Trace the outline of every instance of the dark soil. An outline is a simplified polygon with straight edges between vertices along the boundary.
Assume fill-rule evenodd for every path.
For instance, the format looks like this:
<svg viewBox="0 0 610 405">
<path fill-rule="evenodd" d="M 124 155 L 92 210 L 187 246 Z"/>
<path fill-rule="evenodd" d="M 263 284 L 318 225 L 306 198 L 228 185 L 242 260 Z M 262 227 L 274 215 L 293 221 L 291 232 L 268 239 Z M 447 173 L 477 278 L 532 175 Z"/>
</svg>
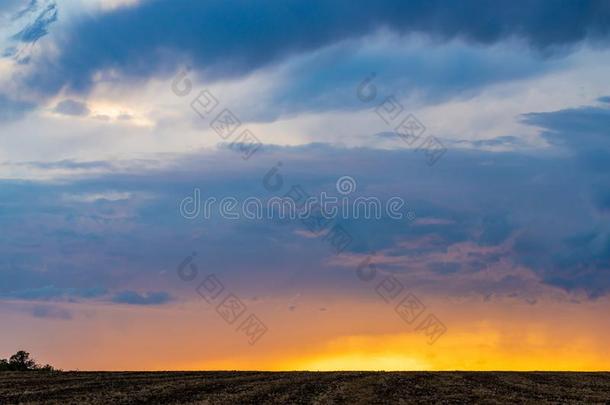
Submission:
<svg viewBox="0 0 610 405">
<path fill-rule="evenodd" d="M 170 372 L 148 373 L 67 372 L 62 373 L 26 372 L 0 372 L 0 404 L 110 404 L 178 404 L 367 404 L 436 403 L 451 404 L 474 403 L 498 404 L 513 403 L 553 403 L 610 404 L 610 373 L 534 372 L 253 372 Z"/>
</svg>

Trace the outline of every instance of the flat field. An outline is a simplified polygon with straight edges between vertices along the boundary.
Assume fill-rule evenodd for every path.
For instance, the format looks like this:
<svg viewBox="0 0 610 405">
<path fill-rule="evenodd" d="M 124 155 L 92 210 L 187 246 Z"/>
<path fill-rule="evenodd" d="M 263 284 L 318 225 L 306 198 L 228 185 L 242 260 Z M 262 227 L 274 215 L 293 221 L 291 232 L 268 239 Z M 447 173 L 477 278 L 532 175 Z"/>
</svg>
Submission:
<svg viewBox="0 0 610 405">
<path fill-rule="evenodd" d="M 610 373 L 532 372 L 240 372 L 224 371 L 220 372 L 74 372 L 54 373 L 32 372 L 0 372 L 0 404 L 36 404 L 135 404 L 150 403 L 169 404 L 176 403 L 199 404 L 359 404 L 442 403 L 448 404 L 475 403 L 501 404 L 510 403 L 559 403 L 610 404 Z"/>
</svg>

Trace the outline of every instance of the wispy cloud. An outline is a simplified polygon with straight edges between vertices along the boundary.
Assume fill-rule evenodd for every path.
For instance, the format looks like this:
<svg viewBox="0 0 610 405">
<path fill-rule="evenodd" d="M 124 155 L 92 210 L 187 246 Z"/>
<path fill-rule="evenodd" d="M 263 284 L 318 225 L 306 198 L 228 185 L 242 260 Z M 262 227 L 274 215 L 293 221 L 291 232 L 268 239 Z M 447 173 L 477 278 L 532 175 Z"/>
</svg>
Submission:
<svg viewBox="0 0 610 405">
<path fill-rule="evenodd" d="M 115 294 L 112 299 L 112 302 L 121 304 L 138 305 L 142 305 L 146 306 L 151 305 L 161 305 L 170 302 L 172 299 L 171 295 L 166 292 L 155 292 L 139 293 L 135 291 L 127 290 L 129 291 L 123 291 Z"/>
<path fill-rule="evenodd" d="M 32 310 L 32 315 L 37 318 L 54 319 L 64 320 L 68 320 L 72 319 L 72 313 L 68 310 L 57 307 L 51 306 L 46 306 L 36 305 Z"/>
</svg>

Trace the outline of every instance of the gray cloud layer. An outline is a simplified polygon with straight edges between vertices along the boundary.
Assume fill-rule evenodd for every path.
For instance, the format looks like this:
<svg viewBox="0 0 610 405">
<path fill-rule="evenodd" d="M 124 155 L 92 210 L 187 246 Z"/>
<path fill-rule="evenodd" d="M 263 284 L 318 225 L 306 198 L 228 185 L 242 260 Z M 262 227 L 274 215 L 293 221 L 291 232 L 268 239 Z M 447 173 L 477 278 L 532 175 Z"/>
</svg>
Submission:
<svg viewBox="0 0 610 405">
<path fill-rule="evenodd" d="M 177 214 L 177 203 L 199 186 L 205 197 L 272 197 L 262 186 L 263 177 L 280 159 L 283 188 L 276 193 L 283 196 L 293 184 L 299 184 L 311 193 L 334 190 L 336 178 L 347 174 L 357 179 L 359 195 L 374 195 L 382 199 L 395 195 L 402 197 L 422 221 L 412 224 L 407 220 L 344 220 L 340 222 L 355 236 L 348 253 L 391 252 L 393 256 L 417 259 L 432 253 L 443 256 L 460 243 L 474 244 L 480 251 L 463 258 L 431 259 L 420 265 L 427 270 L 418 281 L 441 291 L 454 287 L 439 281 L 439 277 L 461 277 L 486 268 L 495 269 L 500 262 L 528 268 L 547 285 L 570 291 L 584 291 L 593 298 L 610 292 L 610 249 L 608 160 L 595 160 L 608 153 L 610 120 L 607 106 L 582 108 L 527 115 L 523 119 L 544 129 L 544 135 L 559 144 L 545 153 L 495 153 L 452 149 L 431 169 L 419 151 L 399 150 L 343 149 L 320 144 L 293 148 L 267 147 L 246 163 L 230 151 L 182 157 L 167 169 L 151 171 L 124 171 L 57 184 L 2 182 L 0 226 L 5 230 L 0 238 L 0 293 L 39 288 L 24 294 L 54 293 L 43 288 L 51 284 L 80 289 L 97 285 L 113 291 L 122 291 L 125 284 L 145 280 L 147 287 L 162 290 L 179 284 L 173 270 L 186 255 L 197 250 L 200 271 L 213 272 L 218 269 L 242 281 L 245 289 L 257 294 L 270 293 L 266 287 L 295 283 L 346 286 L 341 273 L 329 271 L 329 247 L 318 239 L 302 237 L 302 223 L 279 224 L 270 220 L 232 221 L 217 219 L 188 221 Z M 526 280 L 513 275 L 491 284 L 460 284 L 461 291 L 485 294 L 492 292 L 518 293 Z M 115 297 L 115 301 L 144 305 L 165 302 L 168 296 L 152 296 L 129 292 Z M 102 197 L 109 192 L 127 195 L 119 199 Z M 97 195 L 93 198 L 66 198 L 66 195 Z M 388 267 L 393 271 L 409 271 L 408 267 Z M 75 167 L 74 162 L 63 162 L 66 168 Z"/>
</svg>

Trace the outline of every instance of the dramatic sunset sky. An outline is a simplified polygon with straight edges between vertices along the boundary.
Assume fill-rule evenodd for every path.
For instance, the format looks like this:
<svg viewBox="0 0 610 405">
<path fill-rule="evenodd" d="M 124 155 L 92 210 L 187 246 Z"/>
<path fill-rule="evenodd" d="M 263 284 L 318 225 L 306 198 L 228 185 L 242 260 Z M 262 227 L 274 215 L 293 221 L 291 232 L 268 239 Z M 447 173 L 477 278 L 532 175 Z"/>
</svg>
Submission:
<svg viewBox="0 0 610 405">
<path fill-rule="evenodd" d="M 610 370 L 610 1 L 260 0 L 1 0 L 0 11 L 0 359 L 24 348 L 39 361 L 67 370 L 292 369 L 453 370 Z M 296 185 L 313 195 L 323 192 L 339 197 L 402 198 L 403 218 L 335 218 L 328 227 L 314 233 L 302 220 L 187 217 L 180 206 L 196 198 L 267 199 L 288 194 Z M 226 109 L 240 124 L 233 133 L 221 134 L 213 122 Z M 411 143 L 397 128 L 406 116 L 422 125 Z M 337 249 L 334 230 L 345 230 L 350 242 Z M 226 302 L 239 303 L 239 313 L 227 320 Z M 341 193 L 336 181 L 349 178 L 351 193 Z"/>
</svg>

